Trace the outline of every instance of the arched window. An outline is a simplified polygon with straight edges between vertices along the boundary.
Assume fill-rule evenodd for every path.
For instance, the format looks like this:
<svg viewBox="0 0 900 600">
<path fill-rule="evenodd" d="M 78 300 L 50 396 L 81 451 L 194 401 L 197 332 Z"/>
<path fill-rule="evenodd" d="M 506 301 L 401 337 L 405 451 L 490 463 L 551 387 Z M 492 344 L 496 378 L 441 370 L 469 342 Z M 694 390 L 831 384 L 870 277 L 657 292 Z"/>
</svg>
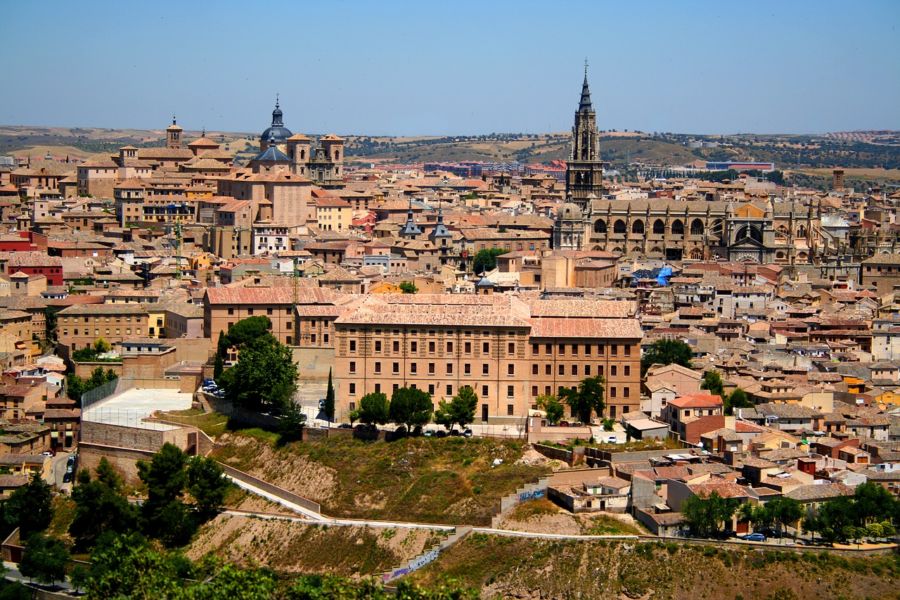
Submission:
<svg viewBox="0 0 900 600">
<path fill-rule="evenodd" d="M 607 231 L 607 225 L 604 220 L 600 219 L 595 222 L 593 228 L 595 233 L 605 234 Z"/>
<path fill-rule="evenodd" d="M 676 219 L 671 226 L 671 233 L 675 235 L 684 235 L 684 224 L 680 219 Z"/>
<path fill-rule="evenodd" d="M 335 150 L 334 155 L 334 159 L 335 161 L 340 160 L 340 152 L 337 150 Z"/>
<path fill-rule="evenodd" d="M 653 226 L 653 234 L 661 235 L 664 234 L 665 226 L 664 222 L 660 219 L 655 219 Z"/>
<path fill-rule="evenodd" d="M 802 225 L 797 228 L 797 236 L 800 237 L 805 237 L 806 235 L 806 228 Z"/>
<path fill-rule="evenodd" d="M 702 235 L 705 229 L 704 225 L 701 219 L 696 218 L 691 222 L 690 231 L 691 235 Z"/>
<path fill-rule="evenodd" d="M 736 238 L 738 240 L 742 240 L 748 238 L 758 242 L 762 244 L 762 235 L 758 228 L 754 226 L 749 225 L 745 225 L 739 229 Z"/>
<path fill-rule="evenodd" d="M 703 258 L 703 251 L 697 248 L 693 248 L 690 253 L 690 257 L 693 259 L 698 260 Z"/>
<path fill-rule="evenodd" d="M 644 228 L 644 224 L 642 220 L 635 220 L 632 225 L 632 234 L 643 234 L 645 230 Z"/>
<path fill-rule="evenodd" d="M 619 219 L 614 222 L 614 233 L 618 234 L 622 234 L 626 233 L 626 225 L 624 221 Z"/>
</svg>

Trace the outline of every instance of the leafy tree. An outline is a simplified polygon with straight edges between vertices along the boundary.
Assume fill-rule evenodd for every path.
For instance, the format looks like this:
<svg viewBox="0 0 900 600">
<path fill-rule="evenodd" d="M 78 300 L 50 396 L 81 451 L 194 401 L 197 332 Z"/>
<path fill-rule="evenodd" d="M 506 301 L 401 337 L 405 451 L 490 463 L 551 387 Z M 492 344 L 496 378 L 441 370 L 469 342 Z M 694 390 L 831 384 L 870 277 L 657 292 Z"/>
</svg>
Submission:
<svg viewBox="0 0 900 600">
<path fill-rule="evenodd" d="M 111 351 L 112 347 L 103 337 L 98 337 L 95 341 L 93 345 L 93 349 L 97 354 L 101 354 L 106 353 Z"/>
<path fill-rule="evenodd" d="M 245 345 L 253 341 L 271 334 L 272 322 L 267 316 L 252 316 L 241 320 L 230 326 L 223 340 L 220 336 L 220 342 L 218 348 L 223 355 L 231 346 L 239 350 Z"/>
<path fill-rule="evenodd" d="M 399 285 L 400 290 L 405 294 L 416 294 L 418 291 L 418 289 L 414 282 L 406 281 L 402 281 Z"/>
<path fill-rule="evenodd" d="M 187 469 L 187 488 L 194 500 L 197 511 L 201 519 L 208 519 L 216 515 L 224 502 L 225 495 L 230 485 L 228 480 L 224 476 L 222 468 L 212 459 L 200 456 L 196 456 L 190 459 Z"/>
<path fill-rule="evenodd" d="M 214 360 L 214 365 L 213 380 L 219 381 L 224 370 L 224 359 L 221 354 L 217 353 Z"/>
<path fill-rule="evenodd" d="M 3 506 L 3 515 L 7 532 L 12 531 L 15 527 L 19 527 L 21 540 L 25 540 L 32 534 L 46 530 L 52 520 L 52 499 L 50 486 L 42 480 L 39 475 L 34 474 L 27 484 L 15 490 Z"/>
<path fill-rule="evenodd" d="M 730 521 L 737 508 L 737 502 L 732 499 L 723 498 L 716 492 L 712 492 L 708 497 L 692 496 L 686 499 L 682 505 L 682 513 L 692 533 L 701 537 L 715 537 L 719 535 L 724 524 Z"/>
<path fill-rule="evenodd" d="M 390 420 L 399 425 L 405 425 L 409 433 L 414 427 L 426 425 L 431 417 L 433 408 L 430 394 L 415 388 L 400 387 L 393 392 L 389 409 Z"/>
<path fill-rule="evenodd" d="M 376 392 L 367 394 L 361 398 L 358 413 L 358 419 L 363 423 L 371 426 L 376 424 L 383 425 L 389 421 L 390 417 L 390 411 L 389 404 L 386 394 L 379 392 Z"/>
<path fill-rule="evenodd" d="M 862 526 L 875 522 L 888 521 L 897 521 L 900 517 L 900 501 L 882 486 L 872 482 L 867 482 L 856 487 L 854 494 L 854 512 L 857 525 Z"/>
<path fill-rule="evenodd" d="M 499 248 L 484 248 L 477 252 L 473 260 L 473 272 L 477 274 L 480 273 L 490 271 L 496 268 L 496 258 L 501 255 L 506 253 L 506 250 Z"/>
<path fill-rule="evenodd" d="M 220 379 L 230 400 L 236 404 L 250 410 L 272 412 L 280 415 L 289 408 L 296 390 L 297 374 L 296 366 L 293 362 L 291 350 L 282 344 L 271 334 L 266 333 L 241 346 L 237 364 L 223 373 Z"/>
<path fill-rule="evenodd" d="M 326 419 L 330 422 L 334 420 L 335 412 L 335 393 L 332 376 L 332 370 L 330 367 L 325 399 L 324 398 L 323 412 L 325 413 Z"/>
<path fill-rule="evenodd" d="M 602 375 L 583 379 L 576 388 L 563 388 L 560 393 L 562 400 L 569 405 L 573 413 L 585 424 L 590 424 L 593 411 L 601 418 L 605 409 L 603 379 Z"/>
<path fill-rule="evenodd" d="M 156 598 L 179 598 L 183 592 L 183 584 L 177 577 L 174 563 L 164 555 L 151 549 L 144 538 L 137 534 L 123 536 L 110 536 L 97 546 L 91 556 L 91 569 L 87 589 L 89 598 L 131 598 L 145 600 Z"/>
<path fill-rule="evenodd" d="M 701 384 L 701 389 L 709 390 L 710 394 L 717 395 L 724 398 L 724 386 L 720 373 L 714 370 L 705 371 Z"/>
<path fill-rule="evenodd" d="M 94 546 L 101 535 L 107 532 L 113 532 L 119 534 L 131 532 L 137 528 L 138 508 L 129 502 L 122 492 L 122 480 L 105 458 L 102 458 L 96 470 L 96 479 L 92 480 L 89 471 L 83 470 L 79 473 L 77 484 L 72 492 L 72 498 L 75 503 L 75 515 L 68 531 L 75 541 L 76 548 L 87 551 Z"/>
<path fill-rule="evenodd" d="M 438 410 L 435 413 L 435 422 L 445 426 L 449 431 L 456 423 L 462 428 L 474 421 L 475 413 L 478 401 L 477 396 L 471 386 L 462 386 L 450 402 L 440 401 Z"/>
<path fill-rule="evenodd" d="M 691 361 L 693 353 L 689 345 L 683 341 L 677 340 L 660 339 L 656 341 L 645 351 L 641 361 L 642 375 L 646 373 L 650 366 L 657 364 L 663 365 L 676 364 L 689 368 L 691 367 Z"/>
<path fill-rule="evenodd" d="M 33 534 L 26 541 L 22 559 L 19 565 L 19 569 L 22 574 L 41 583 L 48 584 L 65 579 L 65 568 L 69 558 L 69 553 L 65 546 L 60 540 L 41 534 Z"/>
<path fill-rule="evenodd" d="M 766 503 L 759 508 L 762 512 L 761 518 L 765 524 L 775 523 L 779 533 L 783 532 L 787 525 L 798 522 L 803 515 L 803 507 L 797 500 L 787 497 L 776 497 Z"/>
<path fill-rule="evenodd" d="M 149 535 L 160 538 L 167 546 L 179 545 L 187 541 L 193 532 L 193 522 L 181 498 L 188 481 L 186 470 L 187 457 L 181 449 L 167 442 L 154 456 L 150 462 L 138 461 L 138 475 L 147 488 L 147 499 L 141 507 L 144 529 Z"/>
<path fill-rule="evenodd" d="M 295 403 L 290 402 L 279 421 L 279 444 L 302 439 L 303 429 L 306 425 L 307 417 Z"/>
<path fill-rule="evenodd" d="M 555 395 L 539 395 L 536 401 L 538 407 L 545 412 L 549 425 L 557 425 L 564 415 L 564 406 Z"/>
<path fill-rule="evenodd" d="M 749 399 L 744 391 L 740 388 L 736 388 L 733 392 L 724 399 L 724 410 L 726 415 L 733 415 L 735 408 L 748 408 L 753 406 L 753 404 Z"/>
</svg>

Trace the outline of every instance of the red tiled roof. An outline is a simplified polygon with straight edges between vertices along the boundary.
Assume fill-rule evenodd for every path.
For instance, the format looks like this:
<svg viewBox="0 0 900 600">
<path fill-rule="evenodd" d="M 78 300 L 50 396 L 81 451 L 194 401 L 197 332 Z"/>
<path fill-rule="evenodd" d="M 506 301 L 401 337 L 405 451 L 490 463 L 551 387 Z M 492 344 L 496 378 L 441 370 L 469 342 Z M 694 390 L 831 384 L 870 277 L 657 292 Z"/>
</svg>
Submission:
<svg viewBox="0 0 900 600">
<path fill-rule="evenodd" d="M 693 394 L 677 397 L 669 402 L 669 404 L 681 408 L 719 407 L 723 404 L 722 399 L 719 395 L 705 394 Z"/>
</svg>

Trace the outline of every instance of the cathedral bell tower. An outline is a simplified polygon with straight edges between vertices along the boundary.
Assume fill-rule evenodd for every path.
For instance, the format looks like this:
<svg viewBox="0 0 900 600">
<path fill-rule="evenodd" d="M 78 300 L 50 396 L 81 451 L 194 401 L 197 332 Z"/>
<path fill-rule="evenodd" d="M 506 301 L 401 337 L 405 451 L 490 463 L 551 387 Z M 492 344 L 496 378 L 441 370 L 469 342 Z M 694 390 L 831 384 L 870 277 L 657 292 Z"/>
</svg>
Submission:
<svg viewBox="0 0 900 600">
<path fill-rule="evenodd" d="M 566 180 L 566 190 L 567 200 L 576 204 L 585 212 L 591 196 L 599 198 L 602 194 L 602 179 L 603 165 L 599 153 L 599 134 L 596 123 L 596 113 L 592 106 L 587 74 L 587 62 L 586 60 L 583 85 L 578 109 L 575 114 L 572 149 L 567 165 Z"/>
</svg>

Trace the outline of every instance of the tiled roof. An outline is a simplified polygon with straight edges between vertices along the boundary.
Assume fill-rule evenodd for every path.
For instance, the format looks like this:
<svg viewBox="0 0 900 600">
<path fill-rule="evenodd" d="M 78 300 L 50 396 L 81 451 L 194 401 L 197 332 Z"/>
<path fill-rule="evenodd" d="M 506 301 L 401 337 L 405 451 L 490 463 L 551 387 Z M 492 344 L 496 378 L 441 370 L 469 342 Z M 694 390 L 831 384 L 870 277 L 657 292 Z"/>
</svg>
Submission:
<svg viewBox="0 0 900 600">
<path fill-rule="evenodd" d="M 295 299 L 295 292 L 292 286 L 279 286 L 275 287 L 228 287 L 208 288 L 205 303 L 210 305 L 273 304 L 293 304 Z M 333 302 L 333 294 L 328 290 L 303 286 L 296 289 L 296 300 L 298 304 L 325 304 Z"/>
<path fill-rule="evenodd" d="M 704 394 L 693 394 L 691 395 L 681 396 L 669 401 L 669 404 L 681 408 L 720 407 L 723 403 L 720 395 Z"/>
</svg>

